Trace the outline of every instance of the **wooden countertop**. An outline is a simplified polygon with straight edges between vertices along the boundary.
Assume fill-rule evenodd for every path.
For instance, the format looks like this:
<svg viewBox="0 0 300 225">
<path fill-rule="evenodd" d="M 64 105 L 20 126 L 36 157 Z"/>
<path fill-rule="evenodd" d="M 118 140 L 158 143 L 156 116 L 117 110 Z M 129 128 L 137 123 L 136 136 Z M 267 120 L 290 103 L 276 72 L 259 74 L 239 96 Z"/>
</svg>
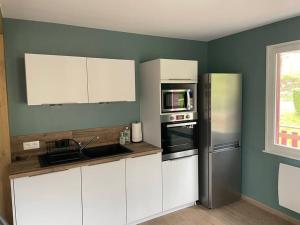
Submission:
<svg viewBox="0 0 300 225">
<path fill-rule="evenodd" d="M 39 162 L 38 157 L 34 156 L 29 158 L 25 160 L 17 161 L 12 163 L 10 169 L 10 179 L 44 174 L 61 171 L 66 170 L 73 168 L 84 166 L 94 165 L 104 163 L 120 160 L 121 159 L 130 158 L 148 155 L 158 153 L 163 151 L 159 148 L 144 142 L 141 143 L 135 143 L 123 145 L 128 149 L 132 151 L 131 153 L 113 156 L 103 157 L 91 159 L 84 160 L 70 163 L 63 164 L 44 167 L 41 167 Z"/>
</svg>

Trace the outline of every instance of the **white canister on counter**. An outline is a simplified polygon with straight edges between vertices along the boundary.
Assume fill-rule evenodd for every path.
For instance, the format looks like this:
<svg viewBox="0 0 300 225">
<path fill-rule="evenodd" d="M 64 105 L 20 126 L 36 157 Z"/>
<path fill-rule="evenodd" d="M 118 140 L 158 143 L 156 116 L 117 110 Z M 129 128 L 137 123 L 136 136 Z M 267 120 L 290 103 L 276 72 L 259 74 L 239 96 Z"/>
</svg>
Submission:
<svg viewBox="0 0 300 225">
<path fill-rule="evenodd" d="M 142 131 L 142 126 L 141 122 L 134 122 L 136 123 L 132 123 L 132 132 L 131 130 L 132 142 L 138 143 L 136 142 L 142 142 L 143 138 Z"/>
</svg>

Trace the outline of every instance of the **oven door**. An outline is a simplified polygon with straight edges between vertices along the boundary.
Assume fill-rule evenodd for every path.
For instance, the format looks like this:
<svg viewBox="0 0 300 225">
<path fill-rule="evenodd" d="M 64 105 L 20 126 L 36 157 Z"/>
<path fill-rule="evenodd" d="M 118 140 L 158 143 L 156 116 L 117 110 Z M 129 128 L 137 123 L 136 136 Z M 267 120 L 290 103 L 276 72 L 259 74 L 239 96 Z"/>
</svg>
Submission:
<svg viewBox="0 0 300 225">
<path fill-rule="evenodd" d="M 192 93 L 190 89 L 178 89 L 176 90 L 162 90 L 161 99 L 162 107 L 162 111 L 163 113 L 168 112 L 185 111 L 187 111 L 191 110 L 191 97 Z"/>
<path fill-rule="evenodd" d="M 188 121 L 190 122 L 170 123 L 162 123 L 161 127 L 162 139 L 163 156 L 163 160 L 167 160 L 171 159 L 184 157 L 192 155 L 198 154 L 198 136 L 197 134 L 198 130 L 198 126 L 196 121 Z"/>
</svg>

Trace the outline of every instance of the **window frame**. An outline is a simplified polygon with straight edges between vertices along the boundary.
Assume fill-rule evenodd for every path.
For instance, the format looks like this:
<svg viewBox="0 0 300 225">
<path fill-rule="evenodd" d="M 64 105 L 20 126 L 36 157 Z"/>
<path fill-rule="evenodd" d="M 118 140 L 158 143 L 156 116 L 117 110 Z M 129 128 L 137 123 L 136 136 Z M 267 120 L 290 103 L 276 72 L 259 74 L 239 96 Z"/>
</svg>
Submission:
<svg viewBox="0 0 300 225">
<path fill-rule="evenodd" d="M 277 88 L 276 90 L 277 78 L 277 71 L 278 67 L 277 62 L 278 53 L 281 53 L 291 51 L 300 50 L 300 40 L 288 42 L 272 45 L 267 46 L 266 51 L 266 101 L 265 124 L 265 148 L 264 152 L 282 156 L 285 157 L 300 160 L 300 150 L 292 147 L 279 145 L 275 144 L 276 126 L 276 94 Z"/>
</svg>

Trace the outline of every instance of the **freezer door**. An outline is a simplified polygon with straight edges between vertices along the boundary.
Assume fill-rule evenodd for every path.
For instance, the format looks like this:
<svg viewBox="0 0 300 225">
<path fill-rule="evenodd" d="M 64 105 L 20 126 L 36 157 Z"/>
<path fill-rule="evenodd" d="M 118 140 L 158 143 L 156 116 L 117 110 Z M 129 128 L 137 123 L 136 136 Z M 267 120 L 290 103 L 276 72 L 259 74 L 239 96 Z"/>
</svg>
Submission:
<svg viewBox="0 0 300 225">
<path fill-rule="evenodd" d="M 210 123 L 211 134 L 210 138 L 211 143 L 210 144 L 211 148 L 215 148 L 213 147 L 230 143 L 240 142 L 241 124 L 241 113 L 242 107 L 241 103 L 242 97 L 242 93 L 241 74 L 210 74 L 210 86 L 211 90 L 210 95 L 210 117 L 211 125 Z"/>
<path fill-rule="evenodd" d="M 228 204 L 237 200 L 240 198 L 241 186 L 241 148 L 232 148 L 230 149 L 225 149 L 209 153 L 209 208 L 214 208 L 222 206 Z"/>
</svg>

